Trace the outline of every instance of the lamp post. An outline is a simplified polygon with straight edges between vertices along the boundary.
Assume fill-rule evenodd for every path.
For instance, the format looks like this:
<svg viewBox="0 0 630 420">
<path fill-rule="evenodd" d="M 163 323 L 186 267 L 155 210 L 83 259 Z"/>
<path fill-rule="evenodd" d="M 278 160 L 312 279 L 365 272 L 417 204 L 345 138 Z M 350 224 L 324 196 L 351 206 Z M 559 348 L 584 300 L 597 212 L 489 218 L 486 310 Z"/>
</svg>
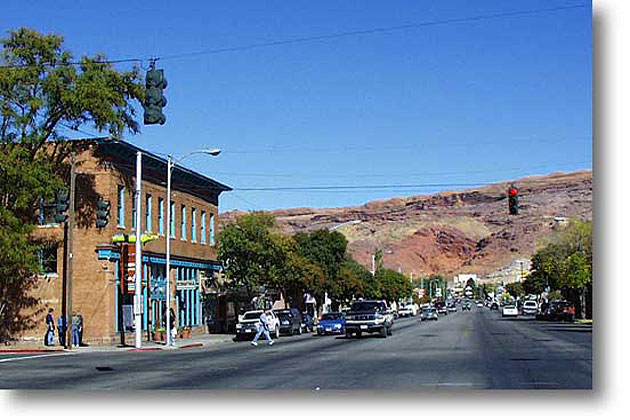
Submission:
<svg viewBox="0 0 630 420">
<path fill-rule="evenodd" d="M 201 149 L 189 153 L 175 160 L 173 159 L 172 155 L 168 154 L 167 167 L 167 218 L 166 253 L 166 340 L 167 346 L 172 345 L 170 322 L 171 297 L 170 286 L 170 251 L 171 229 L 171 178 L 172 170 L 175 164 L 180 162 L 184 159 L 194 154 L 207 154 L 215 157 L 221 153 L 221 149 Z"/>
</svg>

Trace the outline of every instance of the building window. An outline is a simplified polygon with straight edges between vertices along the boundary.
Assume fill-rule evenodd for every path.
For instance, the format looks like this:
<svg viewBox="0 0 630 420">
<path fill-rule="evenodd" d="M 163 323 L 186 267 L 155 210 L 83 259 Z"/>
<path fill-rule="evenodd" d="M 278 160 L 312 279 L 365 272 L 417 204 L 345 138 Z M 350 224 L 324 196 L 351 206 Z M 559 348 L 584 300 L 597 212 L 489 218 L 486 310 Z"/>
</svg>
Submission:
<svg viewBox="0 0 630 420">
<path fill-rule="evenodd" d="M 46 275 L 57 274 L 57 244 L 54 244 L 43 247 L 38 250 L 38 256 L 40 269 L 42 273 Z"/>
<path fill-rule="evenodd" d="M 158 200 L 158 233 L 163 235 L 164 233 L 164 199 L 160 198 Z"/>
<path fill-rule="evenodd" d="M 180 236 L 181 240 L 186 240 L 186 207 L 185 205 L 181 205 L 181 229 Z"/>
<path fill-rule="evenodd" d="M 118 211 L 117 218 L 117 223 L 118 227 L 125 227 L 124 216 L 124 207 L 125 189 L 122 185 L 118 185 L 118 195 L 117 193 L 118 198 L 117 211 Z"/>
<path fill-rule="evenodd" d="M 209 237 L 210 235 L 209 242 L 212 247 L 213 246 L 215 245 L 215 237 L 214 218 L 214 214 L 211 213 L 210 215 L 209 228 Z"/>
<path fill-rule="evenodd" d="M 170 203 L 170 234 L 171 238 L 175 238 L 175 204 L 172 200 Z"/>
<path fill-rule="evenodd" d="M 145 221 L 145 228 L 146 232 L 152 232 L 152 225 L 151 221 L 152 217 L 152 197 L 149 193 L 146 196 L 146 200 Z"/>
<path fill-rule="evenodd" d="M 201 244 L 206 244 L 206 213 L 205 211 L 201 211 L 201 215 L 200 234 L 200 240 Z"/>
<path fill-rule="evenodd" d="M 39 212 L 38 223 L 41 227 L 41 225 L 48 225 L 57 223 L 55 217 L 56 204 L 53 202 L 52 204 L 48 203 L 42 198 L 40 198 L 39 203 Z"/>
<path fill-rule="evenodd" d="M 197 238 L 196 229 L 196 209 L 192 207 L 191 214 L 191 240 L 192 242 L 196 242 Z"/>
<path fill-rule="evenodd" d="M 133 197 L 132 195 L 132 229 L 135 230 L 136 228 L 136 219 L 137 213 L 136 204 L 136 200 L 135 193 Z"/>
</svg>

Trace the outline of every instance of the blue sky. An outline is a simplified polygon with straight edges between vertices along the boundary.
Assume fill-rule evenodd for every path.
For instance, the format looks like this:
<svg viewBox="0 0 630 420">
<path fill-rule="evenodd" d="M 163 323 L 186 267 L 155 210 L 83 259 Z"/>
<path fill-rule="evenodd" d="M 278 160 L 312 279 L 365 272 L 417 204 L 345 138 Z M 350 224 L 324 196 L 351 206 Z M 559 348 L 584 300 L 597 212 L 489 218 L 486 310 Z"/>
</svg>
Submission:
<svg viewBox="0 0 630 420">
<path fill-rule="evenodd" d="M 313 206 L 322 207 L 361 204 L 367 201 L 435 192 L 443 188 L 423 184 L 481 184 L 529 175 L 592 168 L 591 117 L 591 6 L 589 1 L 550 0 L 490 1 L 445 0 L 417 1 L 310 1 L 172 2 L 168 1 L 50 2 L 26 2 L 5 0 L 0 20 L 2 31 L 24 26 L 65 36 L 67 46 L 75 55 L 103 53 L 110 59 L 162 57 L 157 66 L 164 69 L 168 82 L 165 126 L 144 126 L 142 133 L 125 139 L 154 152 L 178 155 L 203 147 L 220 147 L 224 152 L 218 157 L 192 156 L 185 165 L 236 189 L 221 196 L 221 211 Z M 365 33 L 253 48 L 240 47 L 365 30 Z M 248 188 L 323 187 L 328 186 L 361 187 L 356 189 L 252 191 Z M 509 13 L 554 8 L 517 16 Z M 417 185 L 413 187 L 374 188 L 382 186 Z M 86 137 L 69 131 L 69 137 Z M 119 64 L 120 71 L 131 65 Z"/>
</svg>

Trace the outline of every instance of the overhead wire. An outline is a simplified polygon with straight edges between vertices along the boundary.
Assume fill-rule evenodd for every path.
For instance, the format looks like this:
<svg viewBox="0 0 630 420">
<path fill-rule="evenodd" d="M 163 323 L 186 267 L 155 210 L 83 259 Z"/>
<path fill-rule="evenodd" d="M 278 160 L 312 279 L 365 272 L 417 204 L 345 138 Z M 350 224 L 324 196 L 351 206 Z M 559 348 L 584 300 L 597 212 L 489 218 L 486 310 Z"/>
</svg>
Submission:
<svg viewBox="0 0 630 420">
<path fill-rule="evenodd" d="M 255 43 L 240 46 L 215 48 L 191 52 L 159 56 L 99 60 L 95 63 L 112 64 L 135 62 L 140 63 L 146 61 L 171 60 L 206 55 L 241 51 L 285 45 L 327 40 L 355 36 L 399 31 L 423 27 L 467 22 L 488 20 L 500 18 L 525 16 L 529 15 L 575 9 L 588 7 L 588 4 L 581 4 L 544 8 L 505 12 L 439 20 L 432 20 L 392 26 L 363 29 L 326 34 Z M 70 66 L 83 65 L 84 61 L 73 61 L 62 63 L 45 62 L 34 64 L 0 64 L 0 68 L 20 68 L 42 66 Z"/>
</svg>

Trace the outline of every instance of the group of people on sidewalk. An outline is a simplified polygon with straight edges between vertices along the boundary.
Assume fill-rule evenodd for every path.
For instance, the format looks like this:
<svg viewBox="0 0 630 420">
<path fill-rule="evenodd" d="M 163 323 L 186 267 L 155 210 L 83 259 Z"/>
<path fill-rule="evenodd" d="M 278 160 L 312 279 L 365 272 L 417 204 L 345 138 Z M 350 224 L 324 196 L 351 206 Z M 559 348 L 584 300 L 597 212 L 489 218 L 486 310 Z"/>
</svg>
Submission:
<svg viewBox="0 0 630 420">
<path fill-rule="evenodd" d="M 72 316 L 72 336 L 71 338 L 73 346 L 83 346 L 87 345 L 83 341 L 83 316 L 73 311 Z M 53 314 L 54 310 L 50 308 L 46 317 L 47 330 L 44 339 L 44 344 L 47 346 L 55 346 L 55 322 Z M 59 346 L 66 346 L 66 339 L 68 324 L 64 314 L 60 314 L 58 318 L 56 327 Z"/>
</svg>

